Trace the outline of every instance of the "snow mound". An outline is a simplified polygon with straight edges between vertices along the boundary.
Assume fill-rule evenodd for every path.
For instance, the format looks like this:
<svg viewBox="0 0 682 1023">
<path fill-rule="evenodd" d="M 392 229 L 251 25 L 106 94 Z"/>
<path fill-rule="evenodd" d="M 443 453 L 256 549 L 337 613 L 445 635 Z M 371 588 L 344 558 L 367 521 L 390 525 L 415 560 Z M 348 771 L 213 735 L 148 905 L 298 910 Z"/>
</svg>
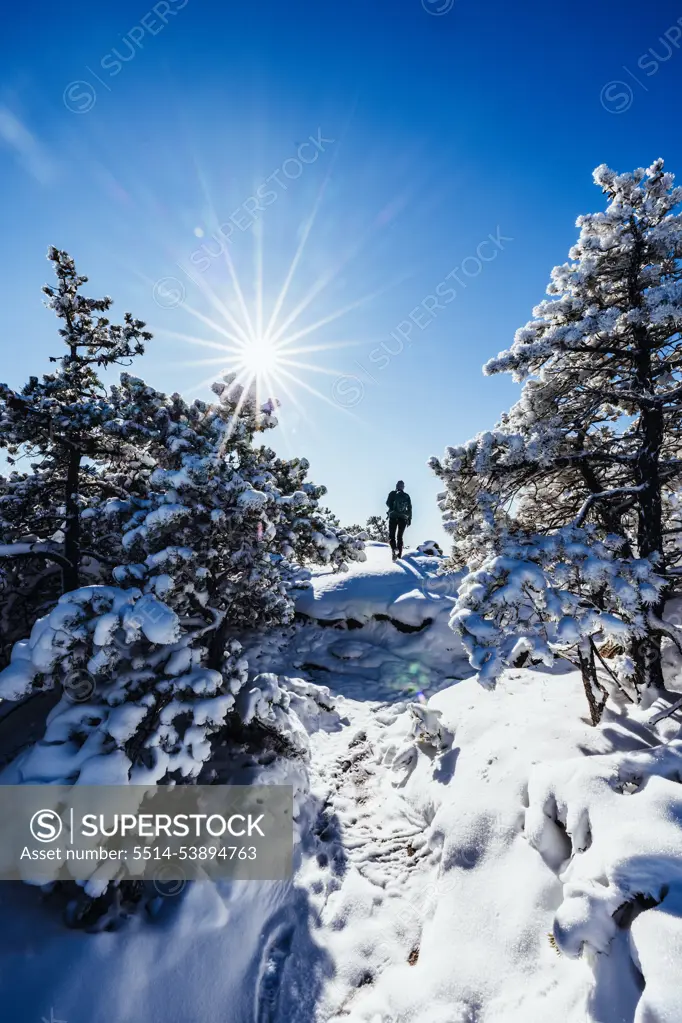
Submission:
<svg viewBox="0 0 682 1023">
<path fill-rule="evenodd" d="M 557 949 L 572 958 L 582 955 L 587 945 L 592 952 L 608 953 L 613 939 L 634 920 L 631 937 L 631 958 L 646 982 L 643 1000 L 638 1009 L 637 1020 L 679 1020 L 679 993 L 673 993 L 670 974 L 657 964 L 670 959 L 672 949 L 682 950 L 682 740 L 640 751 L 572 759 L 558 764 L 537 766 L 531 774 L 525 824 L 526 837 L 561 878 L 564 897 L 554 917 L 553 934 Z M 639 914 L 656 906 L 657 915 Z"/>
<path fill-rule="evenodd" d="M 256 720 L 277 730 L 279 734 L 288 739 L 294 749 L 303 756 L 309 758 L 309 745 L 308 734 L 318 730 L 322 717 L 336 724 L 338 717 L 334 710 L 335 699 L 327 688 L 309 683 L 304 680 L 280 676 L 273 673 L 262 673 L 253 679 L 252 688 L 244 687 L 237 699 L 237 707 L 241 718 L 246 723 Z"/>
<path fill-rule="evenodd" d="M 377 616 L 384 616 L 407 626 L 419 627 L 442 613 L 451 611 L 461 574 L 440 575 L 443 558 L 409 549 L 397 563 L 391 560 L 390 546 L 376 542 L 368 542 L 365 549 L 366 561 L 350 563 L 348 572 L 341 574 L 323 569 L 313 573 L 310 587 L 303 591 L 296 603 L 297 611 L 312 618 L 324 621 L 352 620 L 364 624 Z"/>
<path fill-rule="evenodd" d="M 436 540 L 428 540 L 418 546 L 416 550 L 420 553 L 432 556 L 442 556 L 443 552 L 441 547 Z"/>
</svg>

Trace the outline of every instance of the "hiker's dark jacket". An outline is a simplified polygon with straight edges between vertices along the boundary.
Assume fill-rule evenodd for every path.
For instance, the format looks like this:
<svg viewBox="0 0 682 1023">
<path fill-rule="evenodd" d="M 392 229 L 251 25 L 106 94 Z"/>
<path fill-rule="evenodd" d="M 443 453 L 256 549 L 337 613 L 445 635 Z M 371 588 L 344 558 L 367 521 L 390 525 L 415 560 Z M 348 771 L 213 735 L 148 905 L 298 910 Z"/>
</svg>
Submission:
<svg viewBox="0 0 682 1023">
<path fill-rule="evenodd" d="M 404 491 L 393 490 L 389 493 L 386 504 L 389 510 L 389 516 L 395 518 L 411 521 L 412 515 L 412 509 L 411 500 L 408 494 Z"/>
</svg>

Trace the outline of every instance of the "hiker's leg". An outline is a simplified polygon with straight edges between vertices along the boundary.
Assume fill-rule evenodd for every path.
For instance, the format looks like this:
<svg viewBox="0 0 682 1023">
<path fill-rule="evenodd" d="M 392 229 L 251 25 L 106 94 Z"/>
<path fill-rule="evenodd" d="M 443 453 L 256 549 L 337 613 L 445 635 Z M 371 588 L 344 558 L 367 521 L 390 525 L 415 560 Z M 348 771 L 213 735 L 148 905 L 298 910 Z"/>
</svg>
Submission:
<svg viewBox="0 0 682 1023">
<path fill-rule="evenodd" d="M 396 526 L 398 525 L 398 521 L 395 517 L 391 516 L 389 518 L 389 540 L 392 551 L 395 553 L 396 547 Z"/>
<path fill-rule="evenodd" d="M 406 519 L 400 519 L 398 523 L 397 540 L 397 544 L 399 556 L 402 557 L 403 547 L 403 540 L 404 532 L 406 525 Z"/>
</svg>

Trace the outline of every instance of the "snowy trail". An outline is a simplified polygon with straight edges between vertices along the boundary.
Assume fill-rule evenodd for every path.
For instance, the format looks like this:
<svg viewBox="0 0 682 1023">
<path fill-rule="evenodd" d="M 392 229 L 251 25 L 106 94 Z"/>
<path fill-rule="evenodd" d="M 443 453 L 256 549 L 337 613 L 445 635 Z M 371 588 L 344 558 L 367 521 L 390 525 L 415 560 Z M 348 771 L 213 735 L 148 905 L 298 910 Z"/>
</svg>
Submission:
<svg viewBox="0 0 682 1023">
<path fill-rule="evenodd" d="M 559 1018 L 582 1023 L 590 987 L 589 971 L 557 956 L 547 938 L 562 886 L 522 836 L 525 793 L 519 779 L 528 776 L 531 758 L 517 747 L 508 748 L 500 734 L 517 725 L 516 714 L 527 720 L 535 695 L 520 672 L 518 688 L 493 699 L 494 705 L 458 737 L 454 747 L 439 754 L 420 743 L 417 761 L 393 768 L 392 753 L 409 745 L 403 706 L 345 700 L 343 706 L 350 723 L 340 732 L 315 735 L 313 789 L 324 801 L 316 854 L 309 858 L 295 881 L 308 889 L 317 914 L 315 936 L 335 964 L 335 972 L 317 1005 L 315 1020 L 360 1023 L 475 1023 Z M 475 684 L 465 683 L 443 694 L 448 724 L 482 696 Z M 576 712 L 577 727 L 570 741 L 560 742 L 559 729 L 541 740 L 550 759 L 574 752 L 576 741 L 588 741 L 589 729 Z M 565 710 L 578 711 L 579 694 L 572 693 Z M 343 863 L 343 872 L 328 871 L 329 862 Z M 490 975 L 483 964 L 494 961 L 495 969 Z"/>
<path fill-rule="evenodd" d="M 424 837 L 430 817 L 404 793 L 404 773 L 393 774 L 383 762 L 387 751 L 401 742 L 401 735 L 391 736 L 405 715 L 403 701 L 393 705 L 366 698 L 362 702 L 342 697 L 337 706 L 344 725 L 339 731 L 317 731 L 311 738 L 310 786 L 312 799 L 318 808 L 308 839 L 303 841 L 302 861 L 294 880 L 294 887 L 307 893 L 312 935 L 334 966 L 324 980 L 311 1022 L 350 1018 L 357 993 L 374 984 L 389 965 L 416 962 L 425 914 L 433 910 L 440 852 L 429 848 Z M 279 977 L 283 986 L 290 989 L 302 963 L 294 949 L 287 972 Z M 302 1015 L 292 1016 L 291 990 L 282 991 L 278 1019 L 303 1019 Z M 336 676 L 324 678 L 333 689 Z"/>
<path fill-rule="evenodd" d="M 436 572 L 438 559 L 409 557 L 393 566 L 384 545 L 376 545 L 368 566 L 352 566 L 347 576 L 316 577 L 317 604 L 305 608 L 322 616 L 320 621 L 303 620 L 268 646 L 246 653 L 259 670 L 303 676 L 327 687 L 337 696 L 342 728 L 330 731 L 320 730 L 311 735 L 310 778 L 311 796 L 318 808 L 294 883 L 308 892 L 313 936 L 334 966 L 322 985 L 314 1016 L 315 1022 L 369 1018 L 356 1006 L 389 969 L 404 965 L 411 970 L 418 960 L 424 924 L 434 912 L 438 897 L 440 846 L 431 847 L 426 838 L 435 810 L 431 802 L 409 786 L 417 748 L 410 738 L 408 704 L 425 700 L 470 671 L 446 620 L 452 601 L 430 591 L 428 571 Z M 287 1015 L 288 991 L 301 964 L 293 950 L 289 968 L 281 973 L 280 1019 L 303 1018 Z M 449 752 L 438 766 L 443 783 L 451 776 L 457 755 Z"/>
<path fill-rule="evenodd" d="M 407 799 L 382 762 L 387 747 L 387 734 L 401 712 L 378 703 L 357 703 L 346 699 L 343 706 L 350 721 L 341 733 L 317 735 L 313 755 L 312 791 L 317 794 L 322 806 L 314 831 L 315 846 L 296 879 L 309 891 L 317 929 L 315 934 L 337 966 L 317 1008 L 316 1019 L 323 1020 L 352 1016 L 357 994 L 375 984 L 389 965 L 417 962 L 425 906 L 424 891 L 435 884 L 439 855 L 428 847 L 423 836 L 428 823 L 421 811 Z"/>
</svg>

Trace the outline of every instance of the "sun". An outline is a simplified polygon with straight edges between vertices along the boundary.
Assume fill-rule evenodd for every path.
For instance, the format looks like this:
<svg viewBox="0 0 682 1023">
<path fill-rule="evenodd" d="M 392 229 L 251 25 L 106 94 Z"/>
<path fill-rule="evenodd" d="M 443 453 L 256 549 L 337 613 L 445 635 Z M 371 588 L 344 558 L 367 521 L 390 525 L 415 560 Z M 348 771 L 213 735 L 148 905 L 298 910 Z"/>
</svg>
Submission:
<svg viewBox="0 0 682 1023">
<path fill-rule="evenodd" d="M 281 285 L 266 303 L 264 299 L 263 223 L 257 222 L 253 230 L 254 258 L 250 284 L 245 288 L 237 272 L 229 247 L 222 246 L 223 263 L 221 287 L 216 291 L 206 280 L 189 269 L 184 270 L 213 311 L 210 316 L 183 299 L 182 310 L 212 331 L 213 337 L 202 337 L 157 327 L 154 332 L 214 351 L 213 357 L 192 360 L 184 365 L 212 365 L 220 375 L 231 375 L 243 389 L 243 402 L 253 392 L 259 401 L 286 397 L 299 415 L 309 420 L 301 392 L 349 415 L 354 414 L 338 403 L 332 385 L 326 394 L 304 378 L 310 373 L 337 379 L 344 374 L 339 369 L 320 364 L 319 353 L 370 343 L 367 339 L 353 337 L 334 341 L 318 334 L 353 311 L 362 307 L 398 283 L 390 283 L 324 314 L 310 315 L 322 295 L 339 277 L 358 247 L 353 247 L 336 263 L 301 289 L 296 302 L 291 301 L 292 287 L 321 202 L 321 191 L 310 215 L 299 235 L 298 243 Z M 190 389 L 200 390 L 214 381 L 214 372 Z M 233 423 L 239 418 L 240 403 Z"/>
<path fill-rule="evenodd" d="M 257 378 L 262 378 L 270 374 L 274 374 L 278 368 L 281 360 L 280 353 L 277 348 L 268 337 L 254 337 L 244 346 L 238 357 L 236 368 L 238 372 L 242 371 Z"/>
</svg>

